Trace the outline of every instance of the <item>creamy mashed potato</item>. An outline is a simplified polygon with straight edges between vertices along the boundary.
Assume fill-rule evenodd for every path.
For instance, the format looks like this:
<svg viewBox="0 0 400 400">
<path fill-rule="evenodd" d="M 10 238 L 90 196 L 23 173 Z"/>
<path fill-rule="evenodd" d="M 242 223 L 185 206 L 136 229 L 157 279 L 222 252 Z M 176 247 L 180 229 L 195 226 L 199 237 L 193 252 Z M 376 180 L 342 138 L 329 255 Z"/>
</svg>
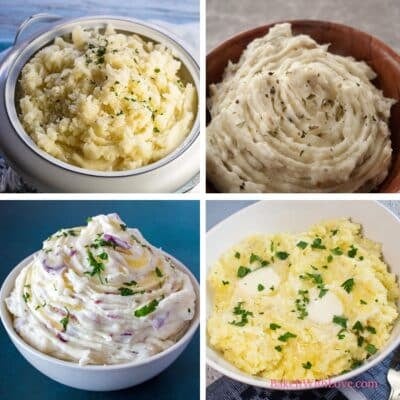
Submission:
<svg viewBox="0 0 400 400">
<path fill-rule="evenodd" d="M 68 38 L 57 37 L 52 44 L 39 51 L 23 68 L 20 79 L 19 117 L 26 131 L 40 148 L 56 158 L 83 168 L 94 170 L 113 171 L 134 169 L 159 160 L 179 146 L 191 130 L 196 114 L 196 91 L 191 83 L 182 82 L 180 76 L 181 62 L 175 58 L 172 51 L 163 45 L 144 40 L 136 35 L 117 32 L 109 25 L 104 32 L 76 28 Z"/>
<path fill-rule="evenodd" d="M 94 216 L 85 227 L 60 230 L 45 241 L 43 247 L 17 277 L 13 291 L 6 301 L 7 307 L 14 317 L 14 328 L 27 343 L 44 353 L 60 359 L 77 362 L 81 365 L 90 364 L 115 364 L 145 359 L 173 345 L 185 332 L 194 316 L 196 296 L 189 276 L 175 267 L 174 262 L 143 239 L 138 230 L 127 228 L 117 214 Z"/>
<path fill-rule="evenodd" d="M 212 310 L 207 323 L 208 340 L 211 347 L 222 354 L 225 359 L 244 372 L 265 378 L 287 380 L 327 378 L 355 368 L 385 345 L 388 340 L 398 313 L 396 302 L 399 296 L 399 287 L 382 258 L 381 246 L 362 236 L 361 226 L 346 219 L 336 219 L 317 224 L 307 232 L 297 234 L 255 235 L 244 240 L 225 253 L 212 268 L 207 279 L 212 297 Z"/>
<path fill-rule="evenodd" d="M 237 64 L 229 63 L 220 83 L 211 85 L 208 106 L 212 119 L 207 129 L 207 176 L 220 192 L 340 192 L 370 191 L 382 182 L 387 175 L 392 152 L 388 122 L 391 107 L 395 101 L 387 98 L 369 81 L 377 76 L 365 62 L 356 62 L 353 58 L 339 56 L 328 52 L 328 45 L 320 45 L 307 35 L 292 36 L 290 23 L 275 25 L 267 35 L 251 42 L 243 53 Z"/>
</svg>

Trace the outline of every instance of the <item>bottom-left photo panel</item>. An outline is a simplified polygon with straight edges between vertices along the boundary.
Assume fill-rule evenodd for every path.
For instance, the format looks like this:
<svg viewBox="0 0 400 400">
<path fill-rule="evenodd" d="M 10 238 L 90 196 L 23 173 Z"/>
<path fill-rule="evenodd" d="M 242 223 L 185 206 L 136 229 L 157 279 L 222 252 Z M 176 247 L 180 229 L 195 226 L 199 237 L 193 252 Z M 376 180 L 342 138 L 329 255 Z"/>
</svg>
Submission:
<svg viewBox="0 0 400 400">
<path fill-rule="evenodd" d="M 0 283 L 0 315 L 2 323 L 0 330 L 0 368 L 2 375 L 0 386 L 0 398 L 4 400 L 27 398 L 33 400 L 46 398 L 69 399 L 127 399 L 133 396 L 141 400 L 199 399 L 199 277 L 200 209 L 198 201 L 118 201 L 65 200 L 17 201 L 0 201 Z"/>
</svg>

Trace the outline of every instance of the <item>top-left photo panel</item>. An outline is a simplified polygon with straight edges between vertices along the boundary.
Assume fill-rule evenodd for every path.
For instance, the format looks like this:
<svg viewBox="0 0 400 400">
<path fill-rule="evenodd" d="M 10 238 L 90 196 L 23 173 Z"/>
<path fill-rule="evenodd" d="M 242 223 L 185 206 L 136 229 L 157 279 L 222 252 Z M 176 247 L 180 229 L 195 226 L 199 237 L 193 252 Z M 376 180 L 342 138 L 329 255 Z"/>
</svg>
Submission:
<svg viewBox="0 0 400 400">
<path fill-rule="evenodd" d="M 41 192 L 170 193 L 199 191 L 200 151 L 199 97 L 200 0 L 149 0 L 89 1 L 68 0 L 64 2 L 8 0 L 2 3 L 0 16 L 0 192 Z"/>
</svg>

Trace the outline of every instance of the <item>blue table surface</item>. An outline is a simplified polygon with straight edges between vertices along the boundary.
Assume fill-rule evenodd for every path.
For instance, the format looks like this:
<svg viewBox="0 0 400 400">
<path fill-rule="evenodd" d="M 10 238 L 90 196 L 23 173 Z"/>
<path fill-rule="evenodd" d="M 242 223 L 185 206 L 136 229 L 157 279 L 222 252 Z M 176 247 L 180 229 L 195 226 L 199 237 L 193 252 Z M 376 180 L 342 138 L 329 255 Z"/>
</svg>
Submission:
<svg viewBox="0 0 400 400">
<path fill-rule="evenodd" d="M 77 17 L 87 15 L 122 15 L 144 20 L 159 20 L 174 24 L 199 23 L 199 0 L 88 0 L 84 1 L 80 0 L 0 0 L 0 51 L 4 50 L 12 44 L 17 29 L 21 22 L 33 14 L 46 12 L 66 17 Z"/>
<path fill-rule="evenodd" d="M 199 201 L 0 201 L 0 208 L 0 282 L 2 283 L 11 269 L 23 259 L 39 249 L 46 238 L 60 228 L 84 225 L 87 217 L 103 213 L 117 212 L 129 227 L 139 228 L 145 238 L 154 245 L 162 248 L 184 263 L 199 280 Z M 199 398 L 199 335 L 198 331 L 185 351 L 172 366 L 155 378 L 136 387 L 114 392 L 90 392 L 74 389 L 55 382 L 40 373 L 21 356 L 9 339 L 2 325 L 0 331 L 0 347 L 1 351 L 0 364 L 0 400 L 28 399 L 33 400 L 62 399 L 75 400 L 85 399 L 96 400 L 103 399 L 112 400 L 133 398 L 143 400 L 194 400 Z"/>
</svg>

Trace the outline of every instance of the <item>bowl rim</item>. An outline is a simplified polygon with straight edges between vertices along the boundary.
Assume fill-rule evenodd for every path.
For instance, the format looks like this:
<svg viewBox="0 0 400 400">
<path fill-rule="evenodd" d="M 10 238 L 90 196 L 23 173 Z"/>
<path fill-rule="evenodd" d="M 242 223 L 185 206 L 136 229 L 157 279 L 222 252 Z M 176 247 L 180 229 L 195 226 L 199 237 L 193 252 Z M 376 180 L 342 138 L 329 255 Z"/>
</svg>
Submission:
<svg viewBox="0 0 400 400">
<path fill-rule="evenodd" d="M 4 112 L 8 122 L 13 131 L 22 142 L 38 156 L 53 167 L 60 168 L 70 173 L 89 176 L 97 178 L 119 178 L 137 176 L 156 171 L 178 159 L 198 140 L 200 133 L 200 109 L 199 94 L 200 90 L 199 75 L 199 64 L 191 53 L 188 45 L 181 39 L 167 29 L 156 24 L 126 16 L 110 15 L 90 15 L 82 17 L 64 18 L 57 22 L 49 24 L 50 28 L 34 32 L 29 38 L 13 46 L 0 65 L 0 70 L 7 67 L 7 74 L 4 80 L 4 90 L 2 94 L 4 98 Z M 26 132 L 18 116 L 15 103 L 16 84 L 22 69 L 35 53 L 52 42 L 56 36 L 55 33 L 66 27 L 70 33 L 75 25 L 87 24 L 91 26 L 112 23 L 124 23 L 136 25 L 136 30 L 132 26 L 131 34 L 137 34 L 137 26 L 149 30 L 147 39 L 151 41 L 160 42 L 151 36 L 159 34 L 170 42 L 166 46 L 174 52 L 180 53 L 186 57 L 188 62 L 183 61 L 181 57 L 176 57 L 188 71 L 196 91 L 197 101 L 193 123 L 184 140 L 172 151 L 157 161 L 134 169 L 115 171 L 105 171 L 83 168 L 58 159 L 41 149 Z M 29 52 L 29 58 L 21 66 L 18 62 L 25 52 Z M 34 45 L 42 40 L 46 36 L 50 36 L 44 45 L 36 49 Z M 17 71 L 14 84 L 11 80 L 10 71 Z M 33 51 L 27 51 L 33 47 Z M 11 93 L 11 97 L 6 95 Z"/>
<path fill-rule="evenodd" d="M 400 66 L 400 53 L 399 53 L 379 38 L 363 30 L 341 23 L 327 20 L 309 19 L 284 19 L 242 30 L 241 31 L 230 36 L 212 48 L 206 55 L 206 78 L 207 76 L 207 66 L 211 58 L 215 58 L 216 54 L 221 52 L 228 43 L 228 42 L 233 41 L 237 42 L 242 40 L 253 33 L 265 30 L 269 31 L 275 25 L 284 23 L 295 24 L 306 24 L 336 27 L 345 28 L 359 35 L 362 35 L 372 40 L 382 49 L 392 57 L 396 59 Z M 387 175 L 383 181 L 376 187 L 374 191 L 368 192 L 389 193 L 400 193 L 400 188 L 396 191 L 386 189 L 387 185 L 387 179 L 393 166 L 393 154 L 392 159 Z M 206 79 L 206 100 L 208 99 L 209 85 L 219 83 L 222 81 L 208 83 Z M 209 192 L 222 193 L 214 189 L 214 184 L 206 178 L 207 185 L 211 185 L 211 191 Z M 208 113 L 207 100 L 205 103 L 205 112 Z M 261 37 L 261 35 L 256 35 L 250 42 L 255 39 Z M 224 69 L 225 71 L 228 62 L 232 60 L 227 60 Z M 206 128 L 209 124 L 206 117 Z M 248 44 L 244 47 L 241 54 L 242 54 Z M 364 59 L 360 61 L 366 62 Z M 390 132 L 392 138 L 393 133 Z"/>
<path fill-rule="evenodd" d="M 57 364 L 58 366 L 89 371 L 111 371 L 143 366 L 159 360 L 179 349 L 183 345 L 188 344 L 199 326 L 200 320 L 200 290 L 198 281 L 192 272 L 184 264 L 168 253 L 161 249 L 160 250 L 165 256 L 171 259 L 177 268 L 188 275 L 194 289 L 196 295 L 195 314 L 184 334 L 174 344 L 163 351 L 143 360 L 116 364 L 92 365 L 94 364 L 80 365 L 78 362 L 66 361 L 44 353 L 36 349 L 21 338 L 15 330 L 12 323 L 13 318 L 5 303 L 5 299 L 9 296 L 15 285 L 15 280 L 20 272 L 33 258 L 40 250 L 32 254 L 25 258 L 12 268 L 3 282 L 0 289 L 0 319 L 11 340 L 19 352 L 18 346 L 20 346 L 34 357 L 46 362 Z M 6 313 L 10 315 L 9 324 Z M 10 290 L 5 290 L 8 285 Z"/>
<path fill-rule="evenodd" d="M 310 390 L 320 388 L 325 388 L 352 379 L 377 365 L 379 363 L 397 348 L 400 346 L 400 335 L 391 343 L 387 343 L 377 354 L 364 361 L 362 365 L 344 374 L 317 380 L 296 380 L 291 383 L 287 380 L 269 379 L 260 378 L 246 373 L 240 370 L 231 363 L 223 358 L 221 354 L 210 346 L 208 339 L 208 335 L 206 332 L 206 364 L 225 376 L 237 381 L 250 385 L 267 389 L 292 391 L 301 390 Z M 257 207 L 262 203 L 280 200 L 259 200 L 254 203 L 247 205 L 226 217 L 209 229 L 206 233 L 206 241 L 208 235 L 219 229 L 229 218 L 242 214 L 249 208 Z M 400 224 L 400 217 L 384 205 L 376 200 L 363 200 L 373 206 L 377 206 Z M 219 363 L 210 358 L 211 352 L 217 355 L 217 357 L 232 366 L 235 370 L 229 370 Z M 207 327 L 208 315 L 207 309 L 211 301 L 208 295 L 205 295 L 205 324 Z M 319 199 L 312 200 L 300 199 L 286 199 L 286 201 L 298 202 L 307 201 L 323 202 L 325 200 Z M 205 273 L 205 280 L 207 280 L 208 274 L 211 267 L 206 264 Z M 344 199 L 340 200 L 336 199 L 335 201 L 357 201 L 352 199 Z M 397 318 L 397 324 L 400 324 L 400 315 Z M 206 284 L 206 292 L 208 286 L 207 281 Z M 396 278 L 400 277 L 400 272 Z M 400 306 L 398 310 L 400 314 Z"/>
</svg>

